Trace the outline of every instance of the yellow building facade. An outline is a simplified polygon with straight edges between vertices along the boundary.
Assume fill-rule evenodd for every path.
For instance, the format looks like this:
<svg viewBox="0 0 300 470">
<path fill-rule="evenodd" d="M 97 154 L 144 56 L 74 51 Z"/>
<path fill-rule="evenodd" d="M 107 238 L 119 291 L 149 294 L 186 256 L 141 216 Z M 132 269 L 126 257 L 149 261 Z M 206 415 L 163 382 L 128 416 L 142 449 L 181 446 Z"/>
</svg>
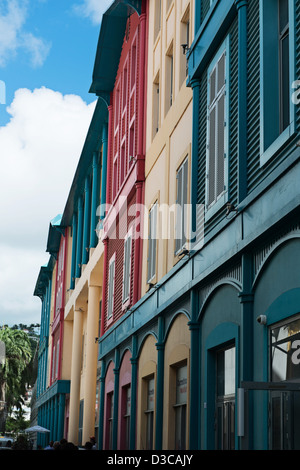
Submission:
<svg viewBox="0 0 300 470">
<path fill-rule="evenodd" d="M 142 280 L 142 293 L 146 296 L 158 288 L 161 280 L 178 262 L 184 249 L 188 249 L 189 215 L 186 211 L 186 225 L 183 232 L 177 234 L 178 220 L 177 205 L 189 204 L 192 130 L 192 90 L 186 86 L 186 53 L 192 41 L 194 33 L 194 1 L 182 0 L 149 1 L 149 15 L 147 95 L 146 161 L 145 206 L 145 215 Z M 189 442 L 188 428 L 189 414 L 188 390 L 190 362 L 190 334 L 187 316 L 178 311 L 173 317 L 163 338 L 164 384 L 158 384 L 158 359 L 160 344 L 159 338 L 150 329 L 141 347 L 138 365 L 137 449 L 161 448 L 165 449 L 188 448 Z M 157 434 L 162 420 L 164 424 L 161 437 Z M 158 409 L 163 409 L 163 416 L 157 420 Z M 157 403 L 163 394 L 162 407 Z M 177 386 L 181 381 L 184 386 Z"/>
<path fill-rule="evenodd" d="M 76 444 L 83 445 L 95 434 L 96 385 L 97 373 L 97 335 L 99 331 L 99 309 L 102 293 L 103 243 L 99 240 L 96 248 L 92 248 L 87 265 L 83 266 L 81 277 L 76 280 L 75 288 L 69 294 L 65 309 L 65 330 L 67 350 L 64 357 L 69 358 L 68 364 L 71 384 L 70 391 L 70 398 L 68 440 Z"/>
<path fill-rule="evenodd" d="M 189 46 L 192 42 L 194 26 L 193 14 L 195 2 L 186 0 L 149 2 L 149 15 L 147 97 L 146 162 L 145 206 L 148 211 L 157 203 L 157 231 L 154 266 L 149 274 L 149 243 L 144 243 L 142 281 L 143 295 L 148 289 L 149 283 L 155 284 L 175 265 L 179 258 L 175 256 L 174 223 L 176 216 L 175 205 L 178 199 L 177 188 L 177 174 L 183 164 L 187 161 L 187 171 L 186 204 L 188 200 L 190 177 L 190 163 L 192 132 L 192 90 L 186 87 L 186 58 L 184 45 Z M 149 233 L 149 218 L 145 218 L 145 227 L 144 234 Z"/>
</svg>

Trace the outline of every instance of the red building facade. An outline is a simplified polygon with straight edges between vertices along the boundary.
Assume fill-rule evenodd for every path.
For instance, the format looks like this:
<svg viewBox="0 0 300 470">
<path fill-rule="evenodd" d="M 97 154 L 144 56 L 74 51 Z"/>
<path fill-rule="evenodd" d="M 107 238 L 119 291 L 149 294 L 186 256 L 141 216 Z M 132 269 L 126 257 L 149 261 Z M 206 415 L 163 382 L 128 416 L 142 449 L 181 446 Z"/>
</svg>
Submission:
<svg viewBox="0 0 300 470">
<path fill-rule="evenodd" d="M 134 13 L 128 17 L 114 88 L 110 95 L 107 173 L 107 190 L 106 199 L 108 211 L 103 225 L 105 250 L 104 261 L 104 293 L 102 301 L 102 312 L 101 333 L 102 335 L 140 298 L 140 281 L 142 238 L 140 233 L 142 212 L 138 211 L 144 200 L 144 186 L 145 174 L 144 167 L 145 145 L 144 130 L 145 94 L 146 40 L 146 2 L 143 2 L 143 11 L 141 15 Z"/>
</svg>

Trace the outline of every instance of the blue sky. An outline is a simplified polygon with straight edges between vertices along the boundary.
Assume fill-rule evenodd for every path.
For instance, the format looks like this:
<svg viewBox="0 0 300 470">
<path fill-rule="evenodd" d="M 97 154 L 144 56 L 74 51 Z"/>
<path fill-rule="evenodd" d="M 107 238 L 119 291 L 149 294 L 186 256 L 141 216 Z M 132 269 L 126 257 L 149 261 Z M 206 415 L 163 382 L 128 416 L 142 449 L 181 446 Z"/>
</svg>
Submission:
<svg viewBox="0 0 300 470">
<path fill-rule="evenodd" d="M 6 104 L 8 105 L 12 102 L 16 90 L 20 88 L 27 88 L 32 90 L 43 86 L 60 92 L 64 94 L 75 94 L 81 96 L 88 104 L 96 98 L 88 92 L 92 79 L 93 66 L 99 31 L 99 20 L 101 16 L 101 10 L 105 10 L 111 2 L 100 0 L 93 2 L 99 4 L 99 13 L 91 8 L 88 11 L 88 2 L 77 0 L 31 0 L 25 1 L 0 0 L 0 14 L 6 18 L 14 14 L 8 12 L 8 5 L 15 4 L 19 11 L 20 20 L 11 20 L 11 30 L 15 26 L 16 41 L 1 54 L 1 44 L 0 48 L 0 79 L 6 84 Z M 0 106 L 0 125 L 5 124 L 10 117 L 6 111 L 6 106 Z M 31 43 L 26 44 L 25 38 L 31 39 Z"/>
<path fill-rule="evenodd" d="M 112 2 L 107 0 L 0 0 L 0 83 L 5 84 L 5 105 L 0 93 L 0 318 L 0 324 L 36 323 L 40 321 L 41 301 L 32 295 L 40 268 L 48 262 L 49 256 L 45 251 L 50 220 L 63 211 L 94 109 L 96 97 L 89 92 L 102 15 Z"/>
</svg>

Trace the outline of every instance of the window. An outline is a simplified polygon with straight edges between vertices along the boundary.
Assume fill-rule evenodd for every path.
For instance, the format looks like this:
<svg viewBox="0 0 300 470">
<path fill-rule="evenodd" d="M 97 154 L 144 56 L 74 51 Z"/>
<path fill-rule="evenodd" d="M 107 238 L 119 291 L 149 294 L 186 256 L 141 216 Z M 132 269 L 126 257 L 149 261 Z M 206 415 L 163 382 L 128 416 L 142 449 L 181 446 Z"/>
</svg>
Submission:
<svg viewBox="0 0 300 470">
<path fill-rule="evenodd" d="M 166 115 L 173 103 L 174 98 L 173 94 L 174 90 L 174 70 L 173 49 L 173 43 L 172 43 L 168 50 L 166 56 L 165 87 L 165 115 Z"/>
<path fill-rule="evenodd" d="M 261 25 L 260 29 L 261 33 L 260 40 L 261 46 L 260 50 L 261 54 L 261 157 L 260 164 L 264 165 L 272 156 L 286 141 L 294 132 L 295 109 L 291 102 L 292 90 L 292 84 L 295 79 L 295 62 L 293 48 L 295 34 L 294 25 L 289 19 L 294 17 L 294 6 L 295 2 L 292 0 L 261 0 L 260 5 L 260 19 Z"/>
<path fill-rule="evenodd" d="M 129 166 L 134 161 L 135 155 L 135 121 L 133 120 L 129 130 Z"/>
<path fill-rule="evenodd" d="M 154 139 L 154 137 L 158 131 L 160 126 L 160 90 L 159 73 L 158 73 L 153 83 L 153 119 L 152 121 L 153 123 L 152 135 Z"/>
<path fill-rule="evenodd" d="M 188 158 L 186 158 L 178 170 L 176 176 L 177 183 L 176 214 L 175 239 L 175 255 L 184 247 L 186 242 L 187 226 L 187 206 L 188 184 Z"/>
<path fill-rule="evenodd" d="M 158 205 L 157 200 L 152 206 L 149 213 L 149 230 L 148 253 L 148 264 L 147 283 L 152 281 L 156 274 L 156 264 L 157 242 L 157 209 Z"/>
<path fill-rule="evenodd" d="M 124 446 L 127 451 L 130 447 L 130 422 L 131 400 L 131 387 L 129 386 L 125 386 L 127 387 L 123 387 L 122 391 L 124 403 L 123 404 L 123 422 L 124 442 Z"/>
<path fill-rule="evenodd" d="M 146 450 L 152 450 L 153 448 L 153 443 L 154 421 L 154 377 L 150 377 L 152 378 L 147 379 L 147 409 L 145 410 L 146 418 Z"/>
<path fill-rule="evenodd" d="M 154 2 L 155 6 L 155 11 L 154 32 L 154 39 L 155 41 L 161 28 L 161 0 L 157 0 Z"/>
<path fill-rule="evenodd" d="M 125 237 L 124 246 L 124 251 L 123 272 L 123 295 L 122 297 L 123 303 L 129 300 L 130 292 L 130 285 L 131 267 L 131 263 L 132 241 L 132 234 L 131 232 Z"/>
<path fill-rule="evenodd" d="M 108 450 L 112 449 L 113 445 L 113 400 L 114 396 L 112 392 L 107 395 L 107 425 L 108 425 L 107 429 L 108 445 Z"/>
<path fill-rule="evenodd" d="M 217 409 L 216 416 L 216 448 L 222 450 L 233 450 L 235 447 L 235 377 L 235 357 L 236 351 L 235 346 L 231 346 L 231 347 L 217 351 L 216 360 L 217 375 L 216 379 L 217 387 L 216 399 L 217 401 L 216 405 Z"/>
<path fill-rule="evenodd" d="M 58 378 L 59 361 L 60 347 L 60 341 L 59 339 L 57 340 L 56 353 L 55 369 L 55 373 L 54 378 Z"/>
<path fill-rule="evenodd" d="M 271 367 L 271 380 L 276 382 L 299 379 L 300 375 L 299 347 L 300 345 L 300 320 L 299 318 L 272 328 L 270 332 L 271 339 L 270 343 L 271 351 L 270 349 Z"/>
<path fill-rule="evenodd" d="M 129 136 L 128 153 L 128 163 L 125 170 L 126 174 L 130 165 L 133 163 L 136 152 L 136 146 L 135 142 L 136 136 L 135 128 L 136 114 L 136 78 L 137 72 L 136 74 L 137 66 L 137 40 L 135 40 L 132 46 L 131 51 L 131 86 L 130 90 L 129 111 L 128 115 L 129 123 L 128 125 L 129 129 Z"/>
<path fill-rule="evenodd" d="M 137 56 L 137 50 L 136 43 L 135 41 L 131 49 L 131 78 L 130 76 L 131 82 L 131 91 L 134 86 L 135 86 L 136 80 L 136 74 Z"/>
<path fill-rule="evenodd" d="M 176 402 L 174 406 L 175 416 L 175 450 L 184 450 L 186 447 L 186 420 L 187 412 L 186 414 L 187 400 L 187 365 L 177 368 L 176 373 Z"/>
<path fill-rule="evenodd" d="M 228 153 L 227 144 L 228 123 L 227 108 L 227 85 L 228 81 L 227 60 L 227 39 L 208 69 L 208 103 L 207 126 L 207 150 L 206 173 L 206 209 L 210 210 L 218 201 L 218 205 L 214 208 L 217 210 L 226 202 L 225 197 L 227 186 L 227 151 Z"/>
<path fill-rule="evenodd" d="M 270 448 L 273 450 L 299 450 L 300 446 L 300 441 L 298 429 L 298 425 L 300 416 L 300 400 L 299 391 L 288 390 L 289 384 L 294 384 L 299 381 L 300 375 L 300 356 L 299 352 L 300 340 L 300 320 L 298 316 L 271 327 L 269 332 L 270 336 L 270 352 L 269 350 L 271 382 L 286 382 L 287 386 L 284 391 L 276 390 L 270 391 L 269 396 L 270 403 L 269 407 L 270 411 Z"/>
<path fill-rule="evenodd" d="M 53 381 L 55 377 L 55 362 L 56 352 L 56 348 L 54 345 L 53 349 L 52 364 L 52 376 L 51 380 Z"/>
<path fill-rule="evenodd" d="M 114 254 L 111 259 L 109 263 L 108 284 L 108 302 L 107 315 L 107 319 L 108 319 L 112 318 L 113 313 L 114 301 L 114 294 L 115 274 L 115 254 Z"/>
<path fill-rule="evenodd" d="M 290 89 L 289 80 L 289 0 L 279 0 L 279 12 L 278 16 L 279 28 L 279 65 L 280 97 L 280 131 L 282 132 L 289 124 L 290 119 L 289 118 Z"/>
<path fill-rule="evenodd" d="M 167 0 L 167 11 L 168 11 L 171 5 L 172 1 L 173 0 Z"/>
<path fill-rule="evenodd" d="M 127 85 L 128 87 L 127 78 L 127 67 L 125 67 L 123 71 L 123 86 L 122 95 L 123 93 L 122 99 L 122 101 L 123 111 L 126 106 L 127 102 Z"/>
<path fill-rule="evenodd" d="M 183 17 L 181 21 L 180 28 L 180 44 L 186 46 L 186 48 L 189 48 L 190 44 L 190 12 L 189 8 L 188 8 Z M 188 73 L 188 69 L 186 57 L 186 50 L 181 50 L 180 59 L 180 85 L 184 82 L 186 78 Z"/>
</svg>

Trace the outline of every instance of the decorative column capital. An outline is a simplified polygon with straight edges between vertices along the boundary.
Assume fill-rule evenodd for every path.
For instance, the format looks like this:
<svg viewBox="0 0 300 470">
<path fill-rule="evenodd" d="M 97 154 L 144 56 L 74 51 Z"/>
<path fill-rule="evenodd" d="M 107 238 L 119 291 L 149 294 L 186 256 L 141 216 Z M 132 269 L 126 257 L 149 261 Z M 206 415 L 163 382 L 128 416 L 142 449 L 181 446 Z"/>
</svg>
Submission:
<svg viewBox="0 0 300 470">
<path fill-rule="evenodd" d="M 138 363 L 138 358 L 136 357 L 132 357 L 131 356 L 130 361 L 132 365 L 137 365 Z"/>
<path fill-rule="evenodd" d="M 254 294 L 252 293 L 240 292 L 238 295 L 239 298 L 241 303 L 252 303 L 254 299 Z"/>
<path fill-rule="evenodd" d="M 156 345 L 157 350 L 160 351 L 164 350 L 165 346 L 165 344 L 160 342 L 157 342 Z"/>
<path fill-rule="evenodd" d="M 235 0 L 235 3 L 238 10 L 243 7 L 247 7 L 248 3 L 248 0 Z"/>
<path fill-rule="evenodd" d="M 195 78 L 191 79 L 190 83 L 191 87 L 193 90 L 198 87 L 200 87 L 200 80 L 201 82 L 200 78 Z"/>
<path fill-rule="evenodd" d="M 199 328 L 200 326 L 198 322 L 193 321 L 189 321 L 188 324 L 189 329 L 192 330 L 199 330 Z"/>
</svg>

